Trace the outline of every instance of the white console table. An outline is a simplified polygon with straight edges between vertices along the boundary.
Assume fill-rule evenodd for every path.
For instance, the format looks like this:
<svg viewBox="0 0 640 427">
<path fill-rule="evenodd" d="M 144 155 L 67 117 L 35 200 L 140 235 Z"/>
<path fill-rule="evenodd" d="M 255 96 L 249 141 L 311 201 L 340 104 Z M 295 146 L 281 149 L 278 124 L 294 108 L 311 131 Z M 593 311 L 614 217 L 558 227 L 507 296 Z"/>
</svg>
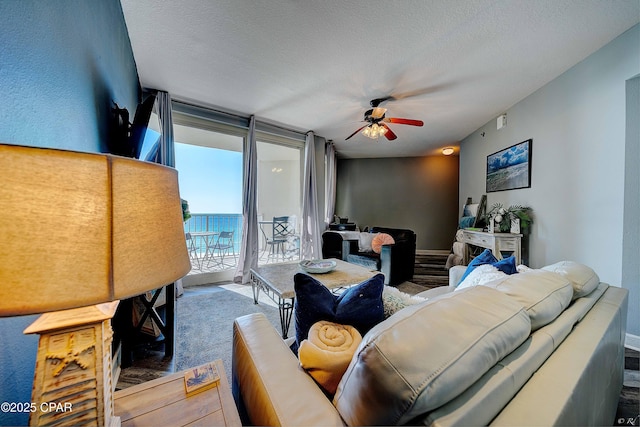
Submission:
<svg viewBox="0 0 640 427">
<path fill-rule="evenodd" d="M 515 257 L 516 265 L 521 264 L 521 242 L 522 234 L 502 233 L 491 233 L 464 229 L 462 232 L 461 242 L 465 243 L 465 247 L 463 260 L 466 266 L 469 262 L 469 245 L 490 249 L 494 255 L 498 260 L 502 260 L 502 252 L 511 252 Z"/>
</svg>

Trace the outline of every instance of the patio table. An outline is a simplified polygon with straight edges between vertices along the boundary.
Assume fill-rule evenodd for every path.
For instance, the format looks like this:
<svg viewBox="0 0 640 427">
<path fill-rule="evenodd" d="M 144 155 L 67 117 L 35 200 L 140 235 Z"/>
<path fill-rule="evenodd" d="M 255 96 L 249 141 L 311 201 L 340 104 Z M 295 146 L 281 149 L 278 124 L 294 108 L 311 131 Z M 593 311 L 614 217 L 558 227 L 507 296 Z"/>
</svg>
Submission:
<svg viewBox="0 0 640 427">
<path fill-rule="evenodd" d="M 200 232 L 190 232 L 191 236 L 194 238 L 200 239 L 203 244 L 205 248 L 205 253 L 201 260 L 198 260 L 199 268 L 200 269 L 203 263 L 209 259 L 209 257 L 213 258 L 213 254 L 210 248 L 213 244 L 215 238 L 220 232 L 208 231 L 202 231 Z M 201 243 L 195 243 L 197 248 Z"/>
</svg>

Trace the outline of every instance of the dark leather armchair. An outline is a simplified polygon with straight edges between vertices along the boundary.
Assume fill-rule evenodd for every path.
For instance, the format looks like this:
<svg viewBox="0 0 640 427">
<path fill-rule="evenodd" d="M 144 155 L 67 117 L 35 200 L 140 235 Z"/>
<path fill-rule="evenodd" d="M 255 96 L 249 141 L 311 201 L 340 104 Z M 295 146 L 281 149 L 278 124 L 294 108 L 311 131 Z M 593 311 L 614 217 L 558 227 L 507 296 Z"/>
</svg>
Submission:
<svg viewBox="0 0 640 427">
<path fill-rule="evenodd" d="M 324 259 L 331 258 L 343 259 L 342 254 L 342 250 L 343 234 L 335 231 L 325 231 L 322 235 L 322 254 Z"/>
<path fill-rule="evenodd" d="M 416 248 L 416 234 L 411 230 L 380 227 L 372 227 L 370 233 L 387 233 L 394 238 L 395 243 L 390 245 L 383 245 L 380 255 L 374 252 L 359 252 L 358 239 L 350 239 L 348 235 L 328 231 L 323 234 L 323 256 L 327 258 L 334 257 L 375 270 L 382 272 L 385 276 L 385 284 L 395 286 L 413 278 Z"/>
</svg>

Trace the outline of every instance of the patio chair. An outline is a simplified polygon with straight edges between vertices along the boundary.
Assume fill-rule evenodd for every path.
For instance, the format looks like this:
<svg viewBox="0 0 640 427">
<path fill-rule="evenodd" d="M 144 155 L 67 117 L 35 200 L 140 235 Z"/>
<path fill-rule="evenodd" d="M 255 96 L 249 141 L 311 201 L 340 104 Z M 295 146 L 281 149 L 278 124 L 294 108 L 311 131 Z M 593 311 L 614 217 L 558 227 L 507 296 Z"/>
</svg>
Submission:
<svg viewBox="0 0 640 427">
<path fill-rule="evenodd" d="M 233 237 L 235 233 L 232 231 L 221 231 L 219 234 L 214 244 L 208 247 L 211 257 L 209 258 L 208 267 L 213 259 L 219 267 L 224 267 L 225 265 L 224 260 L 225 256 L 233 255 L 234 263 L 226 266 L 235 266 L 237 262 Z M 216 259 L 217 255 L 220 258 L 219 263 Z"/>
<path fill-rule="evenodd" d="M 287 255 L 287 246 L 290 240 L 296 237 L 295 232 L 295 226 L 290 220 L 290 216 L 283 216 L 281 217 L 274 217 L 272 224 L 272 233 L 271 238 L 267 236 L 266 243 L 269 248 L 269 253 L 267 259 L 267 263 L 271 260 L 277 261 L 280 256 L 284 262 Z"/>
<path fill-rule="evenodd" d="M 197 269 L 201 269 L 202 265 L 201 264 L 201 260 L 199 256 L 199 250 L 197 246 L 194 237 L 188 231 L 185 235 L 185 238 L 189 255 L 189 256 L 191 262 L 192 268 Z"/>
</svg>

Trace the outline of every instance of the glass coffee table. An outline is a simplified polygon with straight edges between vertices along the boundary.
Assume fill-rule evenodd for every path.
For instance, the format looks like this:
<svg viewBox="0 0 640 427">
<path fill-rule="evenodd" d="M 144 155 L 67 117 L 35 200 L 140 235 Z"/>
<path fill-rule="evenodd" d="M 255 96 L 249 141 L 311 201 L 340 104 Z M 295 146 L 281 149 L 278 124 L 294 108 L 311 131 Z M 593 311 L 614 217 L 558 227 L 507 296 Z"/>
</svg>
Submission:
<svg viewBox="0 0 640 427">
<path fill-rule="evenodd" d="M 281 323 L 283 340 L 287 338 L 295 301 L 294 278 L 295 273 L 304 273 L 313 277 L 331 290 L 354 285 L 370 278 L 379 273 L 360 266 L 336 259 L 330 259 L 336 262 L 336 268 L 327 273 L 315 274 L 306 273 L 299 265 L 299 261 L 265 265 L 250 269 L 250 277 L 253 293 L 254 303 L 258 305 L 258 298 L 261 290 L 278 305 Z"/>
</svg>

